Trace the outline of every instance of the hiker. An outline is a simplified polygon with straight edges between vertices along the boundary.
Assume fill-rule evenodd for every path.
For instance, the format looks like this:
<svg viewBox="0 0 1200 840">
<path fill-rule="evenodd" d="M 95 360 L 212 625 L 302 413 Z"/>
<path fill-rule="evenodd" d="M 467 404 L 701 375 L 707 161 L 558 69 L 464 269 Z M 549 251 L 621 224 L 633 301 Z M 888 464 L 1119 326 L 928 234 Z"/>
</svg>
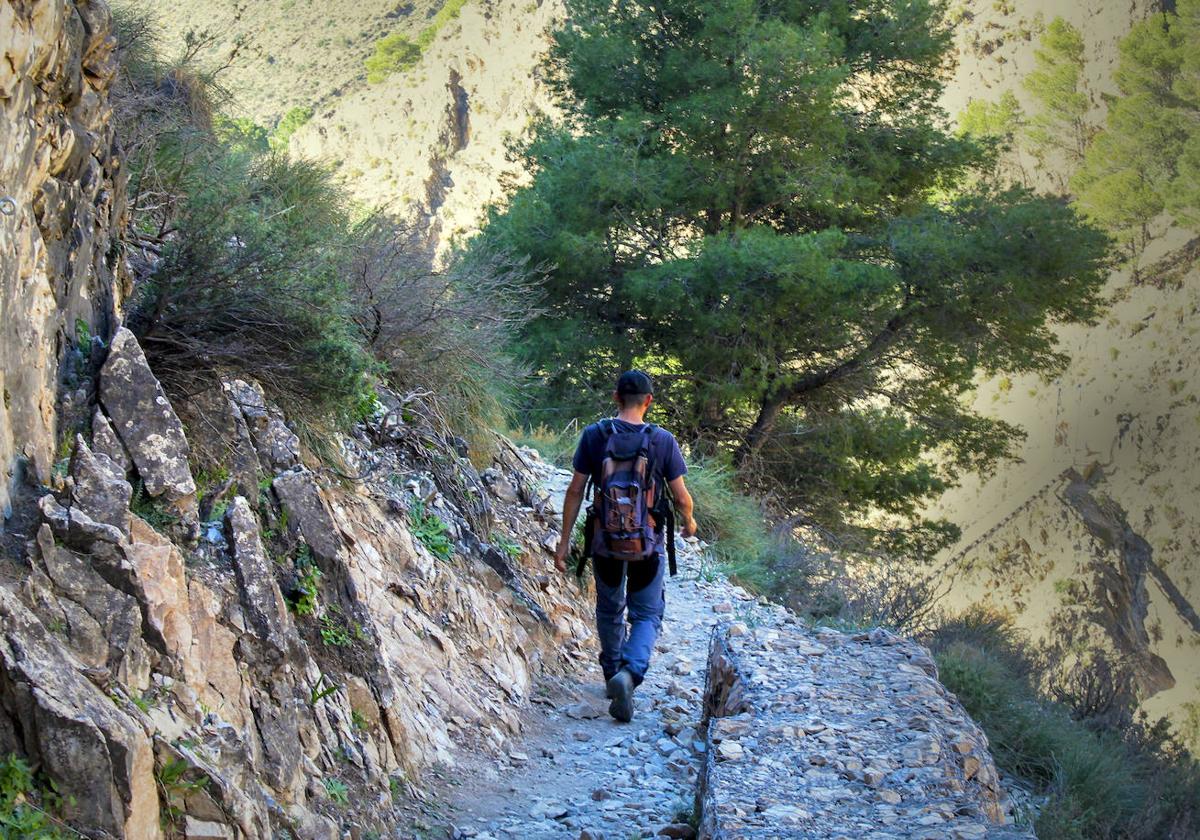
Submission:
<svg viewBox="0 0 1200 840">
<path fill-rule="evenodd" d="M 555 556 L 556 569 L 565 573 L 574 525 L 588 489 L 592 489 L 594 499 L 585 524 L 585 551 L 576 573 L 580 573 L 588 555 L 592 558 L 596 593 L 596 623 L 601 646 L 600 663 L 603 670 L 611 716 L 625 723 L 633 718 L 633 691 L 644 680 L 665 609 L 664 577 L 667 560 L 674 575 L 674 515 L 666 494 L 668 487 L 682 521 L 682 534 L 693 537 L 697 528 L 693 515 L 693 502 L 682 477 L 688 472 L 677 442 L 669 432 L 643 419 L 653 400 L 653 383 L 646 373 L 634 370 L 621 374 L 613 396 L 619 410 L 616 418 L 603 419 L 583 430 L 574 458 L 574 475 L 565 495 L 562 532 Z"/>
</svg>

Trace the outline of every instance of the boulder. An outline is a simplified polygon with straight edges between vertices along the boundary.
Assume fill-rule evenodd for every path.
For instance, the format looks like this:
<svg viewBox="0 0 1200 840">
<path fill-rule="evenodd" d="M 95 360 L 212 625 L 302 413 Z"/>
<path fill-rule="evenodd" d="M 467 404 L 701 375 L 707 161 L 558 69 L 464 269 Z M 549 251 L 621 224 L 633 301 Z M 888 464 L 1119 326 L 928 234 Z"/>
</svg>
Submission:
<svg viewBox="0 0 1200 840">
<path fill-rule="evenodd" d="M 131 574 L 132 593 L 138 600 L 151 639 L 168 655 L 180 659 L 187 655 L 191 645 L 192 630 L 190 622 L 186 574 L 183 558 L 176 546 L 138 517 L 132 517 L 129 540 L 121 548 Z"/>
<path fill-rule="evenodd" d="M 13 594 L 0 586 L 0 748 L 15 749 L 38 762 L 62 795 L 67 819 L 100 836 L 155 839 L 161 837 L 152 745 L 141 726 L 125 714 L 79 671 L 81 666 Z"/>
<path fill-rule="evenodd" d="M 161 385 L 151 370 L 136 337 L 122 326 L 114 336 L 108 357 L 101 371 L 100 382 L 100 399 L 149 494 L 164 497 L 185 511 L 194 508 L 196 486 L 188 464 L 189 447 L 182 425 Z"/>
<path fill-rule="evenodd" d="M 95 521 L 78 507 L 65 508 L 52 495 L 45 495 L 37 501 L 43 521 L 49 525 L 55 537 L 63 541 L 67 546 L 89 552 L 96 543 L 119 544 L 124 538 L 124 534 L 115 526 Z"/>
<path fill-rule="evenodd" d="M 311 472 L 301 469 L 286 472 L 276 477 L 273 483 L 273 488 L 289 518 L 290 523 L 294 523 L 318 559 L 328 561 L 335 560 L 343 546 L 342 538 L 325 501 L 320 488 Z"/>
<path fill-rule="evenodd" d="M 240 495 L 233 499 L 226 513 L 226 532 L 232 551 L 241 604 L 251 630 L 259 639 L 273 647 L 281 654 L 286 654 L 297 647 L 299 642 L 270 561 L 260 537 L 258 522 L 247 500 Z"/>
</svg>

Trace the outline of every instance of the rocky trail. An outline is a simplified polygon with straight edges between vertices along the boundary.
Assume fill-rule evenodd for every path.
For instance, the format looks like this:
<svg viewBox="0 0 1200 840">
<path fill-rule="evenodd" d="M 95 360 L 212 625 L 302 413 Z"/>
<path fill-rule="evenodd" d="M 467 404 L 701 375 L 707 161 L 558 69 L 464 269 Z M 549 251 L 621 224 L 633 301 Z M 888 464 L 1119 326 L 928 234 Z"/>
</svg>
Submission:
<svg viewBox="0 0 1200 840">
<path fill-rule="evenodd" d="M 699 549 L 693 544 L 680 553 L 679 575 L 668 583 L 666 616 L 651 670 L 636 694 L 636 718 L 628 725 L 611 719 L 599 666 L 591 662 L 572 678 L 559 678 L 542 684 L 524 719 L 525 738 L 502 755 L 484 760 L 468 760 L 452 774 L 460 782 L 446 790 L 450 820 L 458 836 L 480 838 L 611 838 L 648 837 L 664 831 L 675 838 L 695 836 L 690 824 L 705 743 L 700 733 L 709 642 L 713 626 L 732 611 L 746 616 L 760 608 L 745 591 L 721 579 L 705 582 Z"/>
<path fill-rule="evenodd" d="M 599 664 L 584 659 L 574 674 L 545 677 L 537 684 L 522 717 L 521 734 L 494 755 L 462 750 L 456 766 L 437 769 L 424 806 L 423 836 L 485 840 L 563 838 L 626 840 L 630 838 L 809 838 L 891 840 L 968 840 L 985 837 L 1029 838 L 1032 834 L 1012 825 L 1013 807 L 987 749 L 987 739 L 940 682 L 928 650 L 884 630 L 853 634 L 806 626 L 787 609 L 757 598 L 716 571 L 705 555 L 705 543 L 692 539 L 680 542 L 679 574 L 668 581 L 666 615 L 650 672 L 637 692 L 635 720 L 625 725 L 610 718 Z M 535 461 L 557 511 L 568 475 Z"/>
</svg>

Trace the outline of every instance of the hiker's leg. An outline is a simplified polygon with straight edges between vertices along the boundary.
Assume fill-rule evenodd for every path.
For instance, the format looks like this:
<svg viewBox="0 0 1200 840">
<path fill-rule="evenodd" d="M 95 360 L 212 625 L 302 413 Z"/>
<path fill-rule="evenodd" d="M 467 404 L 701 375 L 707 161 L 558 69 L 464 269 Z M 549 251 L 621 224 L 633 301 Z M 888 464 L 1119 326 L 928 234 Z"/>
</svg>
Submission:
<svg viewBox="0 0 1200 840">
<path fill-rule="evenodd" d="M 635 685 L 641 683 L 648 668 L 655 642 L 661 628 L 665 605 L 664 571 L 667 564 L 661 555 L 653 560 L 629 564 L 627 587 L 628 613 L 630 628 L 629 636 L 623 648 L 621 666 L 633 674 Z"/>
<path fill-rule="evenodd" d="M 621 654 L 626 635 L 625 609 L 626 605 L 624 581 L 624 563 L 605 558 L 593 558 L 593 564 L 596 594 L 596 622 L 601 651 L 599 659 L 606 682 L 621 668 Z"/>
</svg>

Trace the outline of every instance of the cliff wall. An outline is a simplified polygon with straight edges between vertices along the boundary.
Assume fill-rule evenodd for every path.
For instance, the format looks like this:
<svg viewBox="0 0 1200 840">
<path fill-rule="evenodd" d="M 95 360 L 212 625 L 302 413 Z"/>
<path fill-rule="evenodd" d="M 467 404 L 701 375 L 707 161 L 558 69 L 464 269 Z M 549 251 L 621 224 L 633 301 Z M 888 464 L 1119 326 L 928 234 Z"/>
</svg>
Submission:
<svg viewBox="0 0 1200 840">
<path fill-rule="evenodd" d="M 110 17 L 106 4 L 97 0 L 9 0 L 0 5 L 0 255 L 0 445 L 0 512 L 9 515 L 12 488 L 26 468 L 38 482 L 48 482 L 55 457 L 57 417 L 75 401 L 79 375 L 92 359 L 94 337 L 107 338 L 115 328 L 117 311 L 124 291 L 112 238 L 123 222 L 125 189 L 107 95 L 116 69 Z M 61 383 L 68 406 L 57 403 Z"/>
</svg>

